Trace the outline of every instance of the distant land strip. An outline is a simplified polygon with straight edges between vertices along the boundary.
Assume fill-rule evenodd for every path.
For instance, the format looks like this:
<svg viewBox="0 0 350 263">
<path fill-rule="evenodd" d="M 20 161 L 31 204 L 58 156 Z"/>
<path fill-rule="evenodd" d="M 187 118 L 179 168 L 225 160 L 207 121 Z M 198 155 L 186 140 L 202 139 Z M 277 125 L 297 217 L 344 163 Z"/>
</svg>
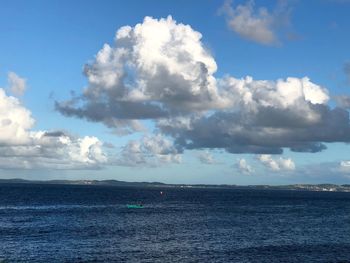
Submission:
<svg viewBox="0 0 350 263">
<path fill-rule="evenodd" d="M 130 182 L 114 180 L 28 180 L 16 178 L 14 179 L 0 179 L 0 184 L 32 184 L 55 185 L 90 185 L 95 186 L 138 187 L 146 187 L 169 188 L 195 188 L 238 189 L 276 190 L 288 190 L 311 191 L 343 192 L 350 192 L 350 184 L 337 185 L 335 184 L 303 184 L 281 185 L 241 185 L 219 184 L 167 184 L 159 182 Z"/>
</svg>

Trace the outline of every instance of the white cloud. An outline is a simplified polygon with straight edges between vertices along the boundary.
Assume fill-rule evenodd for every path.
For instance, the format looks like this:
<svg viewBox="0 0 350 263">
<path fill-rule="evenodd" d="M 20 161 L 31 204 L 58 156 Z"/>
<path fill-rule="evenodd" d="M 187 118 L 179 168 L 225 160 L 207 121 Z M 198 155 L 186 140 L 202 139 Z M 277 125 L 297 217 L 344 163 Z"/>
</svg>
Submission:
<svg viewBox="0 0 350 263">
<path fill-rule="evenodd" d="M 128 142 L 126 146 L 124 146 L 121 152 L 117 158 L 114 162 L 114 164 L 122 166 L 128 166 L 157 167 L 164 164 L 169 163 L 181 163 L 181 155 L 175 147 L 174 147 L 172 142 L 161 135 L 157 133 L 157 135 L 148 136 L 144 136 L 141 140 L 132 140 Z"/>
<path fill-rule="evenodd" d="M 244 173 L 245 174 L 251 174 L 253 171 L 252 167 L 249 165 L 245 159 L 242 158 L 237 160 L 237 165 L 236 165 L 240 172 Z"/>
<path fill-rule="evenodd" d="M 350 161 L 341 161 L 340 164 L 341 167 L 349 167 L 350 169 Z"/>
<path fill-rule="evenodd" d="M 20 101 L 17 98 L 6 95 L 5 90 L 0 88 L 0 145 L 5 145 L 24 144 L 29 143 L 30 139 L 30 135 L 27 131 L 32 128 L 34 124 L 34 120 L 31 115 L 31 112 L 21 105 Z"/>
<path fill-rule="evenodd" d="M 97 53 L 95 60 L 85 66 L 85 73 L 88 79 L 88 85 L 81 95 L 74 97 L 70 100 L 56 103 L 56 108 L 64 115 L 77 117 L 103 123 L 118 134 L 122 134 L 145 130 L 143 120 L 155 121 L 157 132 L 172 138 L 176 147 L 181 150 L 188 149 L 224 149 L 229 153 L 280 154 L 286 148 L 299 152 L 318 152 L 326 149 L 325 143 L 336 142 L 350 142 L 349 112 L 344 109 L 330 107 L 328 90 L 306 78 L 289 77 L 285 79 L 269 80 L 256 80 L 249 76 L 239 79 L 228 75 L 222 78 L 215 78 L 217 67 L 215 60 L 201 42 L 201 34 L 189 26 L 177 22 L 170 17 L 163 19 L 154 19 L 147 16 L 143 22 L 134 26 L 121 27 L 117 32 L 114 45 L 106 45 Z M 273 15 L 277 17 L 278 12 L 274 10 Z"/>
<path fill-rule="evenodd" d="M 301 78 L 288 77 L 286 80 L 278 79 L 277 81 L 263 80 L 254 80 L 252 77 L 248 76 L 242 79 L 238 79 L 233 77 L 228 76 L 220 80 L 220 85 L 225 91 L 224 95 L 230 98 L 233 107 L 239 106 L 247 110 L 256 111 L 258 107 L 270 107 L 282 109 L 291 108 L 306 108 L 307 110 L 308 103 L 315 104 L 326 104 L 329 100 L 328 90 L 312 82 L 307 77 Z"/>
<path fill-rule="evenodd" d="M 341 161 L 339 165 L 339 169 L 341 172 L 348 173 L 350 172 L 350 161 L 348 160 L 344 161 Z"/>
<path fill-rule="evenodd" d="M 95 137 L 86 136 L 82 138 L 78 138 L 68 135 L 62 135 L 58 137 L 47 138 L 50 137 L 47 132 L 40 131 L 38 132 L 31 132 L 31 136 L 32 142 L 25 145 L 10 145 L 0 146 L 0 169 L 75 169 L 97 169 L 108 162 L 107 155 L 103 152 L 102 143 Z"/>
<path fill-rule="evenodd" d="M 295 165 L 292 159 L 290 158 L 284 158 L 280 157 L 277 159 L 273 159 L 271 155 L 265 154 L 258 156 L 258 160 L 268 168 L 273 171 L 288 170 L 290 171 L 295 170 Z"/>
<path fill-rule="evenodd" d="M 17 96 L 19 96 L 23 95 L 27 87 L 26 83 L 26 79 L 19 77 L 16 73 L 12 72 L 9 72 L 8 74 L 8 78 L 9 88 L 12 93 Z"/>
<path fill-rule="evenodd" d="M 272 13 L 267 8 L 261 7 L 255 10 L 255 2 L 251 0 L 242 5 L 238 5 L 233 8 L 232 5 L 232 1 L 226 1 L 224 5 L 220 10 L 225 13 L 227 17 L 227 23 L 230 29 L 239 35 L 244 38 L 261 44 L 268 45 L 279 43 L 278 32 L 276 31 L 289 24 L 289 11 L 286 5 L 286 2 L 281 2 Z"/>
<path fill-rule="evenodd" d="M 205 152 L 201 152 L 198 156 L 199 161 L 204 164 L 215 164 L 216 162 L 214 158 L 209 152 L 210 151 L 203 151 Z"/>
<path fill-rule="evenodd" d="M 255 80 L 251 77 L 240 79 L 228 76 L 217 81 L 221 94 L 229 103 L 226 109 L 217 110 L 201 116 L 192 116 L 159 121 L 158 126 L 163 132 L 174 137 L 178 145 L 186 149 L 213 148 L 223 148 L 232 153 L 282 153 L 283 148 L 289 148 L 294 151 L 303 152 L 317 152 L 327 148 L 322 142 L 342 141 L 346 142 L 350 140 L 350 130 L 348 113 L 341 109 L 330 109 L 327 104 L 329 100 L 328 90 L 312 82 L 307 78 L 294 78 L 280 79 L 275 81 L 263 80 Z"/>
<path fill-rule="evenodd" d="M 107 157 L 102 149 L 102 143 L 95 137 L 86 136 L 82 138 L 78 138 L 62 132 L 58 132 L 36 131 L 32 129 L 34 125 L 34 121 L 29 110 L 24 107 L 17 98 L 6 95 L 4 89 L 0 89 L 0 169 L 34 169 L 38 168 L 61 169 L 79 169 L 98 168 L 102 164 L 107 162 Z"/>
<path fill-rule="evenodd" d="M 114 47 L 107 44 L 97 53 L 95 61 L 85 66 L 85 72 L 89 83 L 82 96 L 65 102 L 56 103 L 56 108 L 63 114 L 87 119 L 91 121 L 100 121 L 111 127 L 116 127 L 122 125 L 118 120 L 156 119 L 185 113 L 198 112 L 211 108 L 222 107 L 226 100 L 219 96 L 214 75 L 217 69 L 216 62 L 210 53 L 203 45 L 201 41 L 202 35 L 187 25 L 178 23 L 170 16 L 165 19 L 154 19 L 150 17 L 145 17 L 144 22 L 133 27 L 125 26 L 117 30 Z M 135 127 L 128 126 L 132 131 Z"/>
</svg>

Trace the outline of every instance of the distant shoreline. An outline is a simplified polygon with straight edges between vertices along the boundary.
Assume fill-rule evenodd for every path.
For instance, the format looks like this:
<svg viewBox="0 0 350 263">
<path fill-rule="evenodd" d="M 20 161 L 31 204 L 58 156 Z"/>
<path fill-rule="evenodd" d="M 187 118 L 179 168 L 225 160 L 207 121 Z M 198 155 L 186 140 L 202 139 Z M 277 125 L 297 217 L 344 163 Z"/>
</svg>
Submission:
<svg viewBox="0 0 350 263">
<path fill-rule="evenodd" d="M 14 179 L 0 179 L 0 184 L 32 184 L 55 185 L 67 185 L 96 186 L 137 187 L 171 188 L 187 188 L 230 189 L 240 189 L 275 190 L 285 190 L 312 191 L 335 192 L 350 192 L 350 184 L 336 185 L 338 184 L 303 184 L 281 185 L 237 185 L 221 184 L 217 185 L 213 184 L 169 184 L 158 182 L 129 182 L 114 180 L 28 180 L 16 178 Z"/>
</svg>

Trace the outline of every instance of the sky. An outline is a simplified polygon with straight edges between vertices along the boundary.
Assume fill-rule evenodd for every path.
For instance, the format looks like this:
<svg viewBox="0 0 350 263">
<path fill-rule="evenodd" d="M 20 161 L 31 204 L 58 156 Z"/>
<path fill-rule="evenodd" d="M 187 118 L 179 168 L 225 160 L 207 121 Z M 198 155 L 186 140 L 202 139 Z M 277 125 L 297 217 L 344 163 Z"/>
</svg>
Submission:
<svg viewBox="0 0 350 263">
<path fill-rule="evenodd" d="M 171 183 L 237 184 L 241 185 L 258 184 L 332 183 L 350 183 L 350 56 L 348 51 L 350 44 L 350 1 L 344 0 L 238 1 L 211 0 L 175 1 L 154 0 L 144 1 L 38 1 L 1 1 L 0 15 L 0 178 L 19 178 L 40 180 L 59 179 L 112 179 L 128 181 L 155 181 Z"/>
</svg>

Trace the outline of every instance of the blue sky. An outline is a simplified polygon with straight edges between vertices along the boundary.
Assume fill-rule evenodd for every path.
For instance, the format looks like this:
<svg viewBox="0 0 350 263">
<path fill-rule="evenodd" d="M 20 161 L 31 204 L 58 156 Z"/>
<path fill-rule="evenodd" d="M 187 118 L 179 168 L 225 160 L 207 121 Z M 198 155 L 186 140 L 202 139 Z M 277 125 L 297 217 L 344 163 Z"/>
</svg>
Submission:
<svg viewBox="0 0 350 263">
<path fill-rule="evenodd" d="M 348 183 L 350 177 L 349 130 L 349 86 L 350 72 L 345 70 L 349 59 L 350 36 L 349 1 L 232 1 L 155 1 L 2 1 L 0 11 L 0 86 L 5 92 L 0 118 L 4 124 L 0 128 L 3 134 L 16 134 L 15 139 L 4 135 L 0 137 L 3 153 L 0 157 L 0 174 L 2 178 L 17 177 L 33 179 L 113 179 L 131 181 L 159 181 L 173 183 L 285 184 L 292 183 Z M 137 34 L 136 24 L 155 28 L 154 33 L 163 25 L 184 43 L 166 42 L 160 51 L 147 46 L 148 53 L 138 53 L 134 50 L 159 35 Z M 122 45 L 133 55 L 118 60 L 110 54 L 107 62 L 98 62 L 97 53 L 103 49 L 104 44 L 108 44 L 115 57 Z M 105 84 L 109 75 L 119 71 L 129 76 L 123 84 L 116 81 L 107 91 Z M 125 25 L 130 26 L 132 34 L 127 43 L 115 41 L 116 32 Z M 141 99 L 132 93 L 119 97 L 110 91 L 120 89 L 121 85 L 129 91 L 137 91 Z M 180 119 L 190 122 L 191 130 L 173 126 Z M 152 108 L 159 110 L 162 117 L 144 113 Z M 203 36 L 192 42 L 185 42 L 186 38 L 194 37 L 198 32 Z M 210 98 L 196 91 L 199 86 L 210 94 Z M 148 68 L 139 64 L 142 59 L 152 62 Z M 181 58 L 189 50 L 199 55 Z M 243 96 L 252 96 L 253 100 L 247 103 Z M 189 26 L 189 31 L 183 32 L 182 24 Z M 290 77 L 297 79 L 292 84 L 286 80 Z M 254 81 L 241 81 L 250 75 Z M 84 88 L 96 96 L 85 95 Z M 32 117 L 22 116 L 23 112 L 30 112 Z M 149 22 L 144 20 L 146 16 L 154 18 Z M 243 132 L 235 132 L 238 127 L 243 127 Z M 276 154 L 277 149 L 283 149 L 283 154 Z M 280 89 L 277 83 L 279 79 L 283 80 Z M 10 96 L 15 96 L 16 102 L 11 101 Z M 205 131 L 205 138 L 198 136 Z M 321 144 L 318 150 L 310 150 Z M 132 119 L 128 112 L 134 112 Z M 205 69 L 198 68 L 200 63 Z M 229 139 L 221 141 L 227 135 Z"/>
</svg>

